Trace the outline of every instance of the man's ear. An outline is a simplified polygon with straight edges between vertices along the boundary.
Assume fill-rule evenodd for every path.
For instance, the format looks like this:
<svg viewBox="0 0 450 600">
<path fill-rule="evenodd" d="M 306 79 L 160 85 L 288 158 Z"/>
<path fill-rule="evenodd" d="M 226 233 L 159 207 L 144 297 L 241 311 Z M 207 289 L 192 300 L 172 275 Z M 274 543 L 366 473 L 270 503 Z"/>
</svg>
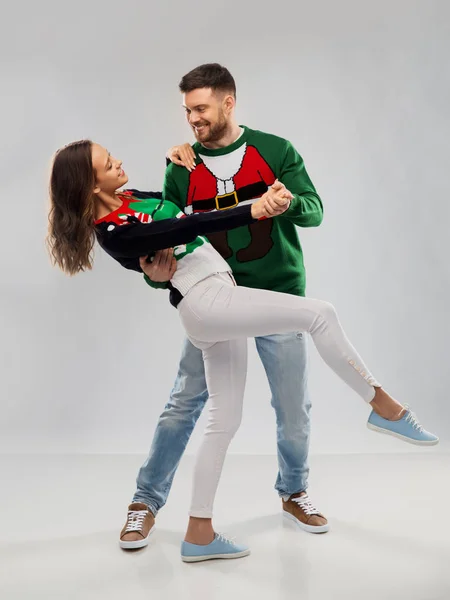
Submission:
<svg viewBox="0 0 450 600">
<path fill-rule="evenodd" d="M 235 106 L 236 101 L 235 100 L 234 96 L 230 94 L 229 94 L 227 95 L 226 95 L 223 102 L 224 102 L 224 107 L 226 112 L 229 113 L 232 111 Z"/>
</svg>

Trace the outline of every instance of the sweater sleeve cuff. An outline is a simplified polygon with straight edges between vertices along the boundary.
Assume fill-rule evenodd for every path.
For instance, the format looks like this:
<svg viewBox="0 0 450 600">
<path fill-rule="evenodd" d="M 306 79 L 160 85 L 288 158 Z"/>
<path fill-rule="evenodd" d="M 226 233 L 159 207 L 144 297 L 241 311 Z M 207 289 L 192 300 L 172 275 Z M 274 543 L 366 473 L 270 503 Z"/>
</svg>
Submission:
<svg viewBox="0 0 450 600">
<path fill-rule="evenodd" d="M 155 289 L 167 289 L 168 287 L 169 282 L 155 282 L 150 279 L 145 273 L 144 275 L 144 279 L 147 284 L 151 287 Z"/>
<path fill-rule="evenodd" d="M 282 214 L 285 216 L 289 216 L 287 217 L 293 216 L 297 216 L 299 204 L 301 204 L 299 200 L 299 199 L 298 195 L 294 195 L 294 196 L 290 202 L 289 208 Z"/>
</svg>

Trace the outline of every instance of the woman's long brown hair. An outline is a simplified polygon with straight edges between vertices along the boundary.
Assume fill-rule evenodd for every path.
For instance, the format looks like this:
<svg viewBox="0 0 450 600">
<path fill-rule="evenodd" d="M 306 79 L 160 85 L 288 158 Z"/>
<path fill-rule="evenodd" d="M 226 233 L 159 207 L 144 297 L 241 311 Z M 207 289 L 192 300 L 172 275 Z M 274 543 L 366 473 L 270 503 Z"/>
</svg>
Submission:
<svg viewBox="0 0 450 600">
<path fill-rule="evenodd" d="M 96 177 L 92 162 L 92 142 L 88 140 L 81 140 L 70 144 L 59 150 L 55 155 L 50 178 L 50 198 L 51 206 L 49 214 L 49 230 L 47 238 L 47 243 L 53 264 L 57 265 L 65 272 L 71 275 L 92 268 L 92 251 L 95 241 L 94 221 L 95 217 L 94 189 Z"/>
</svg>

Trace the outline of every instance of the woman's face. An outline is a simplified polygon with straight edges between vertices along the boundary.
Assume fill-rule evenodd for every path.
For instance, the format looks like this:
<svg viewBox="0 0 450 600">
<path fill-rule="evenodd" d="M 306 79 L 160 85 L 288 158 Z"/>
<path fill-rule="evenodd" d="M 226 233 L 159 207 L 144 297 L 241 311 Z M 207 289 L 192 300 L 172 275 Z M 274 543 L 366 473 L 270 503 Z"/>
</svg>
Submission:
<svg viewBox="0 0 450 600">
<path fill-rule="evenodd" d="M 128 182 L 128 177 L 122 169 L 122 161 L 112 157 L 108 151 L 103 147 L 94 143 L 92 146 L 92 163 L 96 173 L 96 186 L 95 193 L 103 192 L 109 194 L 113 194 L 116 190 L 124 185 Z"/>
</svg>

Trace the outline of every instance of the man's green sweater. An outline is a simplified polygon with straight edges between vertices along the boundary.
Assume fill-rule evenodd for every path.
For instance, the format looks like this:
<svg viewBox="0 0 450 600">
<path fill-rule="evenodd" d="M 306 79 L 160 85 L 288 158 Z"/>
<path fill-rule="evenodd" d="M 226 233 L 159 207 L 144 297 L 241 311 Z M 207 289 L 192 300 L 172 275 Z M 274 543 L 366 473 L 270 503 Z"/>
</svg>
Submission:
<svg viewBox="0 0 450 600">
<path fill-rule="evenodd" d="M 182 167 L 171 164 L 166 169 L 163 193 L 163 198 L 176 204 L 187 214 L 212 210 L 231 210 L 236 206 L 252 202 L 264 194 L 276 179 L 282 182 L 294 197 L 287 212 L 280 216 L 262 221 L 230 231 L 218 233 L 208 236 L 212 244 L 228 262 L 239 285 L 301 295 L 305 295 L 305 272 L 302 250 L 296 227 L 314 227 L 321 224 L 323 216 L 322 202 L 307 173 L 302 159 L 290 142 L 277 136 L 243 127 L 243 134 L 229 147 L 211 150 L 196 142 L 193 147 L 196 154 L 196 167 L 191 173 Z M 147 282 L 154 287 L 165 287 L 166 284 L 154 284 L 146 277 Z"/>
</svg>

